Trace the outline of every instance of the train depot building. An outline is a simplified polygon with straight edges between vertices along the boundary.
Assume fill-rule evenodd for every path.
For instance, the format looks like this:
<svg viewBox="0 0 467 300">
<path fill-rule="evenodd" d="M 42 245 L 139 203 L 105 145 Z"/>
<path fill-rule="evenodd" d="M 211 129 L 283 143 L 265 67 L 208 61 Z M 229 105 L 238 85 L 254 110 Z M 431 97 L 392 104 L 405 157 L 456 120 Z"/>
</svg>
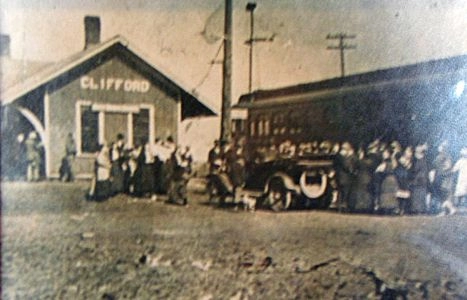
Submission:
<svg viewBox="0 0 467 300">
<path fill-rule="evenodd" d="M 124 38 L 117 36 L 102 43 L 95 37 L 86 33 L 86 45 L 85 50 L 58 63 L 50 64 L 26 77 L 2 91 L 2 152 L 3 162 L 9 158 L 9 147 L 15 143 L 18 134 L 36 131 L 43 146 L 43 174 L 48 178 L 58 178 L 61 161 L 64 155 L 67 136 L 71 133 L 75 140 L 77 153 L 74 165 L 74 172 L 79 177 L 88 177 L 93 175 L 95 154 L 98 149 L 98 145 L 105 142 L 110 143 L 115 141 L 118 133 L 122 133 L 130 147 L 144 138 L 153 141 L 157 138 L 165 139 L 170 136 L 177 142 L 179 124 L 185 118 L 214 115 L 213 111 L 198 100 L 198 98 L 161 72 L 129 48 L 128 42 Z"/>
<path fill-rule="evenodd" d="M 350 141 L 356 146 L 367 144 L 376 138 L 386 141 L 398 140 L 404 145 L 425 142 L 434 145 L 445 139 L 458 143 L 457 148 L 467 141 L 467 55 L 363 73 L 344 77 L 268 90 L 259 90 L 241 96 L 232 114 L 236 119 L 232 123 L 236 135 L 245 135 L 250 147 L 268 147 L 273 144 L 278 145 L 287 139 L 297 144 L 305 142 L 329 140 L 336 142 Z"/>
</svg>

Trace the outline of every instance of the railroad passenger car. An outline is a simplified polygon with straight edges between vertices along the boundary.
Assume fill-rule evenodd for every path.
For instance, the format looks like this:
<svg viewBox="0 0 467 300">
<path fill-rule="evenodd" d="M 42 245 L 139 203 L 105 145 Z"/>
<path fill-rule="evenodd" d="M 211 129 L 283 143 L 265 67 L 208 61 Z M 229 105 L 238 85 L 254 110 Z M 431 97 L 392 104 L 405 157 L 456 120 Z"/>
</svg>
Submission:
<svg viewBox="0 0 467 300">
<path fill-rule="evenodd" d="M 304 142 L 330 140 L 335 142 L 350 141 L 356 146 L 367 144 L 378 137 L 384 141 L 399 140 L 403 145 L 424 142 L 435 144 L 443 138 L 459 144 L 467 138 L 467 105 L 465 87 L 467 79 L 467 55 L 464 55 L 409 65 L 309 83 L 268 90 L 259 90 L 241 96 L 233 114 L 238 117 L 232 121 L 235 137 L 245 137 L 249 148 L 276 146 L 288 139 L 296 144 Z"/>
</svg>

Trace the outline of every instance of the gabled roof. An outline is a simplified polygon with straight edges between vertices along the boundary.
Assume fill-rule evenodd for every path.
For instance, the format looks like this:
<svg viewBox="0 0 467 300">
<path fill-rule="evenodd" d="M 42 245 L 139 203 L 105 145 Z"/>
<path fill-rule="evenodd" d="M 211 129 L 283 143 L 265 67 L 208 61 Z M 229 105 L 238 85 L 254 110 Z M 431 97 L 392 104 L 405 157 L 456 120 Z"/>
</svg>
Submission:
<svg viewBox="0 0 467 300">
<path fill-rule="evenodd" d="M 453 57 L 419 63 L 398 67 L 379 70 L 337 78 L 328 79 L 321 81 L 301 84 L 274 89 L 264 90 L 257 90 L 250 94 L 245 94 L 240 97 L 239 102 L 239 106 L 256 101 L 266 101 L 271 98 L 288 97 L 306 93 L 321 95 L 341 89 L 346 89 L 350 90 L 357 87 L 372 85 L 383 84 L 400 81 L 409 81 L 416 78 L 431 77 L 440 74 L 444 74 L 462 72 L 467 72 L 467 55 L 462 55 Z"/>
<path fill-rule="evenodd" d="M 179 91 L 185 104 L 191 105 L 192 112 L 185 112 L 185 117 L 190 117 L 196 115 L 215 115 L 214 111 L 199 100 L 199 95 L 189 92 L 183 88 L 179 80 L 175 80 L 175 76 L 167 76 L 168 72 L 165 69 L 163 74 L 160 67 L 155 67 L 129 47 L 127 39 L 117 35 L 109 40 L 90 47 L 63 60 L 56 63 L 50 64 L 36 72 L 32 72 L 30 76 L 6 87 L 6 89 L 1 91 L 0 97 L 2 105 L 6 105 L 60 77 L 64 74 L 78 68 L 91 59 L 110 49 L 117 49 L 125 54 L 128 59 L 135 63 L 144 70 L 146 74 L 157 80 L 161 81 L 172 89 Z"/>
<path fill-rule="evenodd" d="M 51 65 L 51 63 L 47 62 L 32 61 L 26 60 L 19 60 L 13 59 L 10 57 L 1 56 L 0 59 L 0 91 L 5 91 L 11 87 L 27 79 L 36 73 Z"/>
</svg>

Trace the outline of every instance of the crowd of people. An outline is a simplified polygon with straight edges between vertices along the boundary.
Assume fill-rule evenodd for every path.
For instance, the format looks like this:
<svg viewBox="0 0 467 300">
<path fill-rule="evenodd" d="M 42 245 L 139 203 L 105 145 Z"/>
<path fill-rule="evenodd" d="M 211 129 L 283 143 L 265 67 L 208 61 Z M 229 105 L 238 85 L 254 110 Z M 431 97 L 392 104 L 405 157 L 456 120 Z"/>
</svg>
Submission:
<svg viewBox="0 0 467 300">
<path fill-rule="evenodd" d="M 125 144 L 125 137 L 118 133 L 116 141 L 109 145 L 105 144 L 100 145 L 95 160 L 95 177 L 92 182 L 89 194 L 89 199 L 102 200 L 120 193 L 124 193 L 137 197 L 149 197 L 153 200 L 157 200 L 157 195 L 167 194 L 170 202 L 187 206 L 187 183 L 192 170 L 192 157 L 189 146 L 182 147 L 175 144 L 171 136 L 164 141 L 157 139 L 153 142 L 146 140 L 139 141 L 131 148 Z"/>
<path fill-rule="evenodd" d="M 451 153 L 448 142 L 444 141 L 439 144 L 436 149 L 429 149 L 427 143 L 402 147 L 400 142 L 395 140 L 389 143 L 376 140 L 367 145 L 361 145 L 356 149 L 348 142 L 341 143 L 329 141 L 300 143 L 296 145 L 289 140 L 266 147 L 257 147 L 255 151 L 246 153 L 244 141 L 231 142 L 222 142 L 217 140 L 208 155 L 209 174 L 222 174 L 216 178 L 223 181 L 218 185 L 225 187 L 224 195 L 230 194 L 235 197 L 236 191 L 244 186 L 248 170 L 247 165 L 256 164 L 282 158 L 290 158 L 311 155 L 328 155 L 334 158 L 334 175 L 329 181 L 333 191 L 331 208 L 343 209 L 351 211 L 355 210 L 357 202 L 368 204 L 367 208 L 373 212 L 380 212 L 382 208 L 382 196 L 388 194 L 388 185 L 396 186 L 390 192 L 397 203 L 395 212 L 399 214 L 455 214 L 459 207 L 467 205 L 467 147 L 463 147 L 456 153 Z M 127 146 L 123 134 L 118 134 L 115 141 L 109 145 L 101 144 L 95 158 L 95 175 L 88 195 L 90 199 L 101 200 L 120 193 L 124 193 L 137 197 L 150 197 L 155 200 L 159 194 L 168 194 L 169 201 L 180 204 L 187 204 L 187 184 L 192 172 L 192 157 L 189 146 L 177 146 L 170 136 L 164 141 L 157 139 L 153 142 L 146 140 L 140 140 L 132 147 Z M 22 134 L 18 135 L 13 151 L 13 170 L 10 176 L 15 180 L 38 181 L 40 176 L 43 147 L 35 131 L 31 131 L 26 137 Z M 71 182 L 74 178 L 72 167 L 76 154 L 76 146 L 71 132 L 66 139 L 65 152 L 60 169 L 60 180 Z"/>
<path fill-rule="evenodd" d="M 360 145 L 356 150 L 349 142 L 335 143 L 330 141 L 301 143 L 297 145 L 293 144 L 289 139 L 277 145 L 272 144 L 268 147 L 259 147 L 254 155 L 254 160 L 262 162 L 279 158 L 287 158 L 308 155 L 335 155 L 335 166 L 336 176 L 335 180 L 330 180 L 330 185 L 335 185 L 337 193 L 334 195 L 331 207 L 353 211 L 358 200 L 368 203 L 368 209 L 374 212 L 381 212 L 382 196 L 386 192 L 385 187 L 388 182 L 397 187 L 393 196 L 397 201 L 398 205 L 395 212 L 399 214 L 419 214 L 430 213 L 451 214 L 455 213 L 458 207 L 466 204 L 467 190 L 467 147 L 462 148 L 456 155 L 458 159 L 454 161 L 449 151 L 449 144 L 445 141 L 440 143 L 432 161 L 426 157 L 430 147 L 425 143 L 416 146 L 408 145 L 404 148 L 397 140 L 387 143 L 376 140 L 366 146 Z"/>
</svg>

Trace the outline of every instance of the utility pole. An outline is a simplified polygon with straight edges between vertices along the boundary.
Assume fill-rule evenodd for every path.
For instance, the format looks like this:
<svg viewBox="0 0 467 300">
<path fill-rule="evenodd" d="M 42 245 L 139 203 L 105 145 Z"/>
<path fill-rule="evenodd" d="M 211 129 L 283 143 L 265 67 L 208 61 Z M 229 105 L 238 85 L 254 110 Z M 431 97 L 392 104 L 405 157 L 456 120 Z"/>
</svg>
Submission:
<svg viewBox="0 0 467 300">
<path fill-rule="evenodd" d="M 220 139 L 225 141 L 229 141 L 231 137 L 231 103 L 232 81 L 232 17 L 232 0 L 225 0 L 225 13 L 224 36 L 224 49 L 223 72 L 222 100 L 221 119 L 221 128 Z"/>
<path fill-rule="evenodd" d="M 356 49 L 356 45 L 345 44 L 345 40 L 348 39 L 355 39 L 357 35 L 349 35 L 345 33 L 338 33 L 336 34 L 328 34 L 326 38 L 326 39 L 331 40 L 339 40 L 339 42 L 338 46 L 328 46 L 327 49 L 330 50 L 339 50 L 340 52 L 341 73 L 341 77 L 345 77 L 345 63 L 344 52 L 345 50 Z"/>
<path fill-rule="evenodd" d="M 250 36 L 249 40 L 246 41 L 245 44 L 249 45 L 249 88 L 248 90 L 250 94 L 252 91 L 253 69 L 253 53 L 254 43 L 259 42 L 272 42 L 274 39 L 274 35 L 268 38 L 255 38 L 254 35 L 254 11 L 257 5 L 255 2 L 248 2 L 246 6 L 246 12 L 247 10 L 250 14 Z"/>
</svg>

